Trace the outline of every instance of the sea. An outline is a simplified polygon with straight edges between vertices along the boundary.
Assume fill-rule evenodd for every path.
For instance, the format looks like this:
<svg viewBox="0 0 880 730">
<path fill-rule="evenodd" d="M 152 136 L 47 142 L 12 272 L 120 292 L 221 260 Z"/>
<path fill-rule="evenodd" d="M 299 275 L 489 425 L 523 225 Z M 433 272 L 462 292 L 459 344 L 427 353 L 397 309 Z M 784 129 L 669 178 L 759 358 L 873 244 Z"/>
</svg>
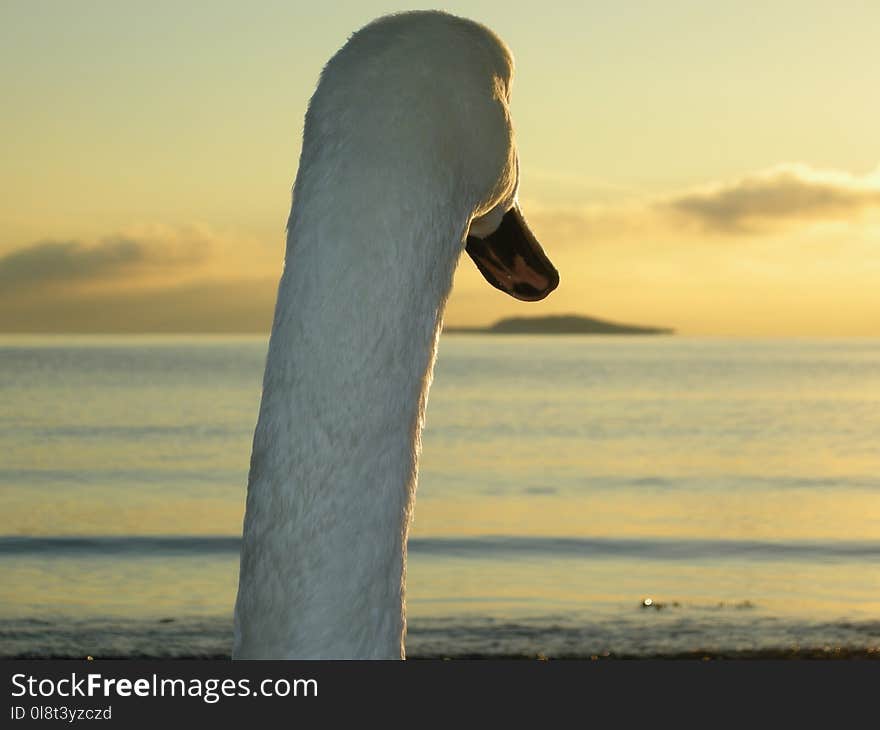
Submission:
<svg viewBox="0 0 880 730">
<path fill-rule="evenodd" d="M 669 336 L 504 336 L 449 333 L 442 337 L 428 409 L 408 566 L 408 657 L 640 657 L 864 653 L 880 657 L 880 339 L 724 339 Z M 7 657 L 225 657 L 230 653 L 240 534 L 252 435 L 258 411 L 267 338 L 241 336 L 2 336 L 0 350 L 0 655 Z"/>
</svg>

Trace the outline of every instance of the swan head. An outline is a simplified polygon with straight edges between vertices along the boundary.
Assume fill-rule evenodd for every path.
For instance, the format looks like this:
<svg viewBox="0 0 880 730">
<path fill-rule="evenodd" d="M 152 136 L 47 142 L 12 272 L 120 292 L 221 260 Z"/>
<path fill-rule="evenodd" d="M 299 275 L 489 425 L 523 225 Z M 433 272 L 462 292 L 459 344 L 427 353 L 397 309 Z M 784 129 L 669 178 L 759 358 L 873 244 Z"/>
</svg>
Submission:
<svg viewBox="0 0 880 730">
<path fill-rule="evenodd" d="M 328 169 L 310 156 L 329 154 L 341 161 L 336 168 L 357 191 L 356 199 L 346 201 L 351 215 L 388 215 L 389 201 L 400 200 L 404 215 L 430 215 L 433 219 L 455 217 L 457 256 L 464 248 L 491 286 L 525 302 L 543 299 L 559 285 L 559 275 L 526 223 L 518 202 L 519 166 L 510 111 L 510 95 L 514 58 L 504 42 L 482 24 L 439 11 L 414 11 L 384 16 L 357 31 L 326 65 L 306 116 L 301 168 Z M 338 185 L 338 179 L 322 173 L 317 184 Z M 294 197 L 306 183 L 298 180 Z"/>
</svg>

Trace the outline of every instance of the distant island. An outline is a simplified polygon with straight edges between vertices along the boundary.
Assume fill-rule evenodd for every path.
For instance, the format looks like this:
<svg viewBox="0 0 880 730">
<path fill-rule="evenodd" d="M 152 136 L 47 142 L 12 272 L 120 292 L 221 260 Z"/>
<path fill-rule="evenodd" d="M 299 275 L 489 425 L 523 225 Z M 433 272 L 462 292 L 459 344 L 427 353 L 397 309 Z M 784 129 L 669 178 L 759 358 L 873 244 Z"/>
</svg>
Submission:
<svg viewBox="0 0 880 730">
<path fill-rule="evenodd" d="M 451 327 L 444 328 L 444 332 L 456 334 L 607 334 L 632 335 L 664 335 L 675 334 L 672 328 L 623 324 L 579 315 L 552 315 L 539 317 L 518 317 L 502 319 L 485 328 Z"/>
</svg>

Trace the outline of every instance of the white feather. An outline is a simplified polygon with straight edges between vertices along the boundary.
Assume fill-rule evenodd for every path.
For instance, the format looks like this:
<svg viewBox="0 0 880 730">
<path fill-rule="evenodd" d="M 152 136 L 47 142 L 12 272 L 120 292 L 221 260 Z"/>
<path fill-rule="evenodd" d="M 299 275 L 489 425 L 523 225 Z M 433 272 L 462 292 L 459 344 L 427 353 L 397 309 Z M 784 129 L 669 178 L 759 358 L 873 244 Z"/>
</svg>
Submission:
<svg viewBox="0 0 880 730">
<path fill-rule="evenodd" d="M 516 157 L 508 111 L 512 58 L 504 45 L 487 27 L 437 11 L 386 16 L 358 31 L 327 64 L 308 108 L 288 230 L 286 261 L 280 283 L 251 462 L 235 622 L 234 658 L 400 658 L 404 656 L 406 542 L 413 505 L 422 426 L 444 306 L 471 221 L 482 216 L 480 234 L 491 230 L 514 199 L 517 184 Z"/>
</svg>

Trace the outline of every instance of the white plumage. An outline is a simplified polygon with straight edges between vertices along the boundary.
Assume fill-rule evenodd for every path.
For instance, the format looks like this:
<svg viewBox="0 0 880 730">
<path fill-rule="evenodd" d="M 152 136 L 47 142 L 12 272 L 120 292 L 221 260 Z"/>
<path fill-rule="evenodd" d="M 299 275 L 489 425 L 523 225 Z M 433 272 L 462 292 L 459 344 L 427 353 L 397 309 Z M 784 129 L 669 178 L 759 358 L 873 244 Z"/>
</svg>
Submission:
<svg viewBox="0 0 880 730">
<path fill-rule="evenodd" d="M 506 47 L 487 27 L 437 11 L 386 16 L 359 30 L 327 64 L 309 106 L 289 223 L 285 264 L 279 287 L 251 462 L 235 622 L 234 658 L 400 658 L 404 655 L 406 541 L 413 505 L 422 423 L 442 318 L 454 271 L 472 225 L 476 236 L 490 235 L 515 203 L 518 173 L 508 103 L 513 61 Z"/>
</svg>

